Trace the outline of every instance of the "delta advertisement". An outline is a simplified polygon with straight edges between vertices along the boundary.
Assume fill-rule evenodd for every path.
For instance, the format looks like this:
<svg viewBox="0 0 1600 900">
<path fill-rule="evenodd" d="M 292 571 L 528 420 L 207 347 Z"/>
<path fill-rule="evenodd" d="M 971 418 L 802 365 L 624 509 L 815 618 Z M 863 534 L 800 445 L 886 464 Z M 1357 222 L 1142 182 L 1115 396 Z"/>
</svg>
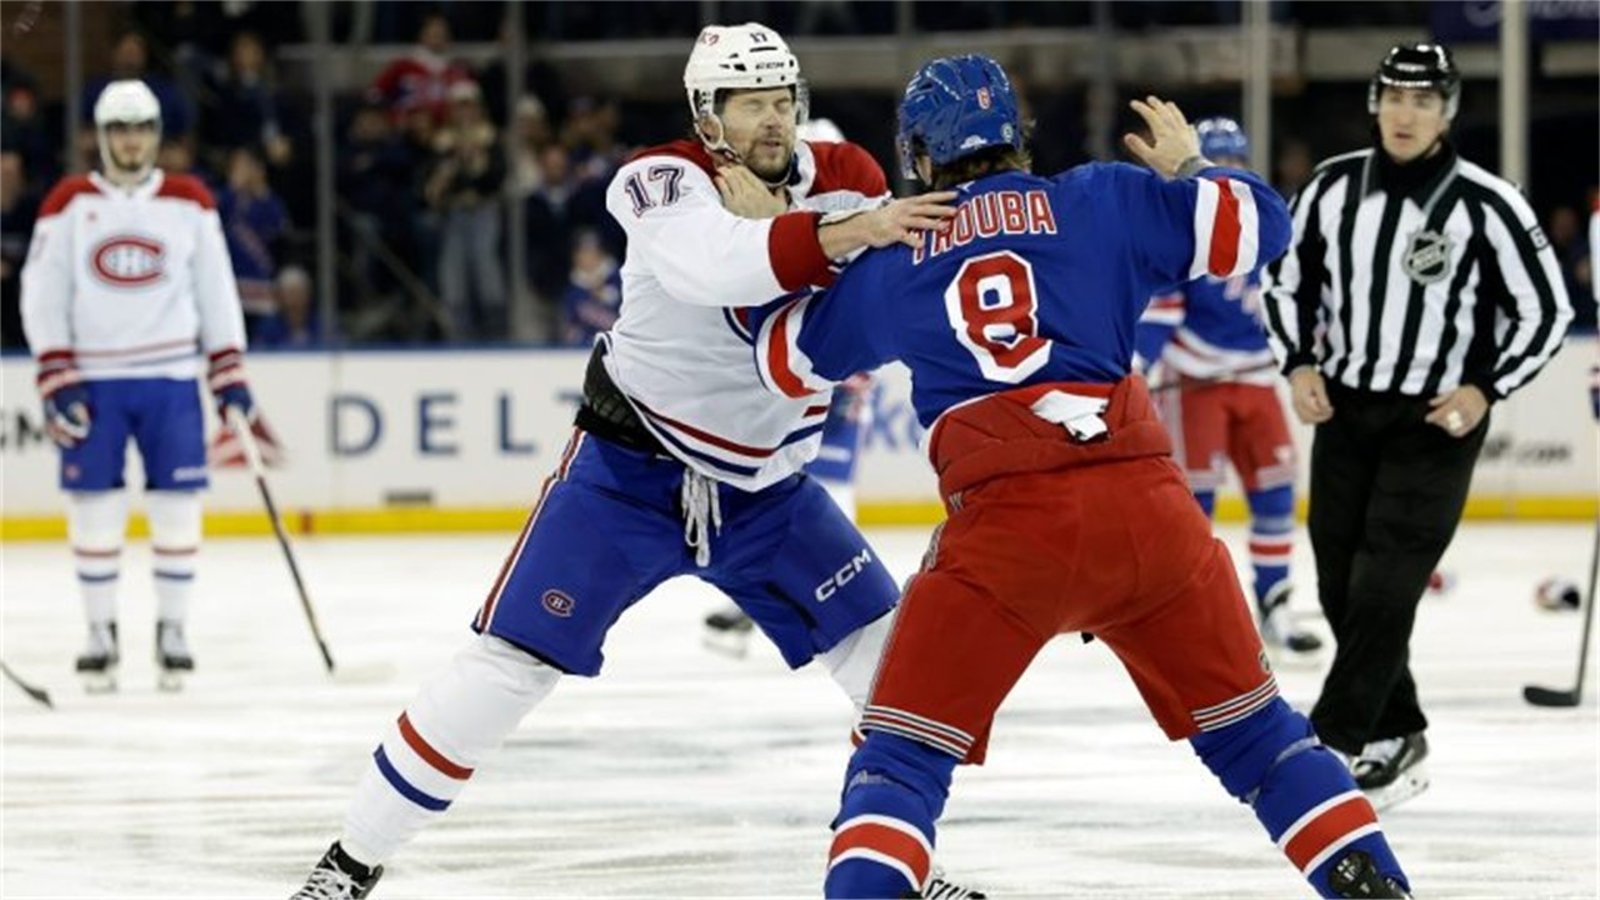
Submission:
<svg viewBox="0 0 1600 900">
<path fill-rule="evenodd" d="M 530 505 L 568 438 L 579 395 L 586 350 L 508 349 L 459 351 L 448 350 L 255 353 L 246 365 L 256 400 L 280 446 L 268 479 L 290 519 L 344 511 L 405 511 L 417 528 L 441 522 L 428 514 L 467 510 L 514 513 Z M 1533 384 L 1493 410 L 1493 422 L 1477 472 L 1469 515 L 1577 518 L 1594 512 L 1597 431 L 1588 407 L 1589 366 L 1597 359 L 1595 339 L 1573 338 Z M 879 372 L 870 391 L 871 421 L 863 434 L 857 486 L 864 521 L 933 523 L 939 516 L 934 479 L 919 450 L 922 433 L 909 402 L 910 378 L 904 369 L 894 365 Z M 31 359 L 10 355 L 0 361 L 0 470 L 7 537 L 31 536 L 26 524 L 58 522 L 62 508 L 57 486 L 58 457 L 42 426 Z M 237 451 L 212 421 L 213 461 L 207 513 L 260 512 L 260 500 Z M 1303 489 L 1312 431 L 1295 424 Z M 142 485 L 137 456 L 130 446 L 127 484 Z M 57 528 L 32 528 L 38 537 Z"/>
</svg>

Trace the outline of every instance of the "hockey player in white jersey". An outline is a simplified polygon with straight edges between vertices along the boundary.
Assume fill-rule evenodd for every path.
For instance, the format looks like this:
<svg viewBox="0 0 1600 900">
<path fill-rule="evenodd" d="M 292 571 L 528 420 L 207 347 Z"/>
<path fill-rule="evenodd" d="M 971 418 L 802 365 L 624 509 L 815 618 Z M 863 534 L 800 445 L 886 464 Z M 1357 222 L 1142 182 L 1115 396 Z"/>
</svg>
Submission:
<svg viewBox="0 0 1600 900">
<path fill-rule="evenodd" d="M 816 452 L 828 398 L 790 400 L 767 393 L 755 372 L 749 309 L 828 281 L 831 267 L 863 248 L 904 241 L 948 217 L 947 194 L 891 202 L 882 169 L 857 145 L 795 142 L 805 100 L 797 61 L 777 33 L 755 23 L 703 29 L 686 66 L 685 83 L 697 137 L 644 150 L 619 169 L 607 192 L 608 210 L 628 234 L 620 319 L 594 348 L 574 432 L 472 625 L 477 634 L 442 676 L 426 684 L 381 741 L 348 809 L 342 834 L 317 865 L 296 898 L 357 898 L 369 892 L 391 855 L 452 803 L 473 773 L 563 676 L 599 674 L 605 635 L 621 614 L 670 576 L 693 573 L 738 601 L 794 668 L 819 657 L 854 704 L 864 702 L 899 592 L 877 555 L 816 482 L 799 470 Z"/>
<path fill-rule="evenodd" d="M 128 504 L 124 481 L 125 447 L 132 438 L 143 463 L 158 607 L 156 653 L 163 688 L 176 688 L 195 663 L 183 634 L 201 535 L 200 491 L 207 485 L 204 427 L 196 380 L 205 364 L 210 390 L 220 408 L 237 407 L 250 416 L 255 411 L 241 368 L 245 341 L 240 302 L 214 200 L 201 181 L 154 167 L 161 126 L 158 99 L 140 80 L 110 82 L 93 107 L 103 170 L 62 179 L 45 198 L 21 276 L 23 329 L 38 366 L 38 383 L 48 432 L 61 449 L 60 485 L 67 494 L 69 536 L 88 621 L 88 645 L 75 664 L 92 690 L 114 689 L 119 656 L 116 598 Z"/>
</svg>

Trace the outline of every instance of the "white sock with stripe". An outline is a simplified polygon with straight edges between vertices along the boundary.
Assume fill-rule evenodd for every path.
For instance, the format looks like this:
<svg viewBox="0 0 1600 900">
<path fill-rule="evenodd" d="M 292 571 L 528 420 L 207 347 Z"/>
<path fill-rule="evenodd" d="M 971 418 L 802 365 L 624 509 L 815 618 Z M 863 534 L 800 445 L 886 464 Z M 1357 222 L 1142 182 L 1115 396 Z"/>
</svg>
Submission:
<svg viewBox="0 0 1600 900">
<path fill-rule="evenodd" d="M 375 752 L 350 804 L 340 844 L 351 857 L 368 866 L 382 864 L 456 798 L 476 768 L 497 748 L 524 717 L 552 691 L 562 674 L 499 638 L 485 635 L 474 638 L 443 673 L 428 682 L 391 728 Z"/>
<path fill-rule="evenodd" d="M 115 621 L 118 580 L 120 572 L 120 556 L 125 536 L 128 498 L 123 490 L 91 492 L 73 492 L 68 494 L 68 533 L 75 560 L 75 568 L 88 622 L 92 625 L 102 625 Z"/>
<path fill-rule="evenodd" d="M 197 555 L 200 543 L 202 514 L 200 496 L 196 491 L 150 491 L 146 497 L 153 556 L 153 572 L 158 603 L 158 620 L 182 622 L 186 619 L 190 598 L 193 590 Z"/>
</svg>

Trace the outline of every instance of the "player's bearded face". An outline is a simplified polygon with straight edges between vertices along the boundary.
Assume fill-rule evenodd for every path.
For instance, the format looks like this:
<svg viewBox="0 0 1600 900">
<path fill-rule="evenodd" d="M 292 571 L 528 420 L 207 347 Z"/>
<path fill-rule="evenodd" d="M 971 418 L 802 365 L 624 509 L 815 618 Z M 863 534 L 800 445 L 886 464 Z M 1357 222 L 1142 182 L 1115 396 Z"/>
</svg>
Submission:
<svg viewBox="0 0 1600 900">
<path fill-rule="evenodd" d="M 739 155 L 743 163 L 758 176 L 769 182 L 779 181 L 787 175 L 795 141 L 796 109 L 792 91 L 788 87 L 768 90 L 734 92 L 726 99 L 720 116 L 728 145 Z"/>
<path fill-rule="evenodd" d="M 111 158 L 117 168 L 130 172 L 136 172 L 153 162 L 157 144 L 157 131 L 154 123 L 113 123 L 107 127 L 107 138 Z"/>
</svg>

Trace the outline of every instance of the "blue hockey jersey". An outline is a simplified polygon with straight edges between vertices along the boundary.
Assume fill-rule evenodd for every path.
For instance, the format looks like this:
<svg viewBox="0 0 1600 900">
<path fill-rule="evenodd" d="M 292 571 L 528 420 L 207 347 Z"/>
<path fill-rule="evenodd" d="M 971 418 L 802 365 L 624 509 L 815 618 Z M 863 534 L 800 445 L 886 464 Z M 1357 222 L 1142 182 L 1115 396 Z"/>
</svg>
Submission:
<svg viewBox="0 0 1600 900">
<path fill-rule="evenodd" d="M 1135 341 L 1138 365 L 1147 368 L 1158 360 L 1175 373 L 1201 379 L 1234 378 L 1242 381 L 1269 384 L 1276 380 L 1277 370 L 1261 318 L 1261 289 L 1258 271 L 1227 279 L 1205 276 L 1170 293 L 1154 297 L 1139 324 Z"/>
<path fill-rule="evenodd" d="M 959 187 L 957 214 L 944 229 L 926 234 L 918 248 L 899 246 L 870 251 L 852 263 L 827 292 L 793 301 L 764 317 L 757 335 L 758 365 L 767 388 L 792 398 L 823 390 L 852 374 L 899 359 L 913 372 L 913 406 L 924 427 L 952 406 L 1012 388 L 1051 382 L 1114 383 L 1129 374 L 1137 323 L 1150 297 L 1207 274 L 1226 279 L 1247 274 L 1282 254 L 1291 234 L 1284 200 L 1251 172 L 1213 167 L 1190 179 L 1165 180 L 1147 170 L 1120 163 L 1083 165 L 1052 178 L 1014 171 L 986 177 Z"/>
</svg>

